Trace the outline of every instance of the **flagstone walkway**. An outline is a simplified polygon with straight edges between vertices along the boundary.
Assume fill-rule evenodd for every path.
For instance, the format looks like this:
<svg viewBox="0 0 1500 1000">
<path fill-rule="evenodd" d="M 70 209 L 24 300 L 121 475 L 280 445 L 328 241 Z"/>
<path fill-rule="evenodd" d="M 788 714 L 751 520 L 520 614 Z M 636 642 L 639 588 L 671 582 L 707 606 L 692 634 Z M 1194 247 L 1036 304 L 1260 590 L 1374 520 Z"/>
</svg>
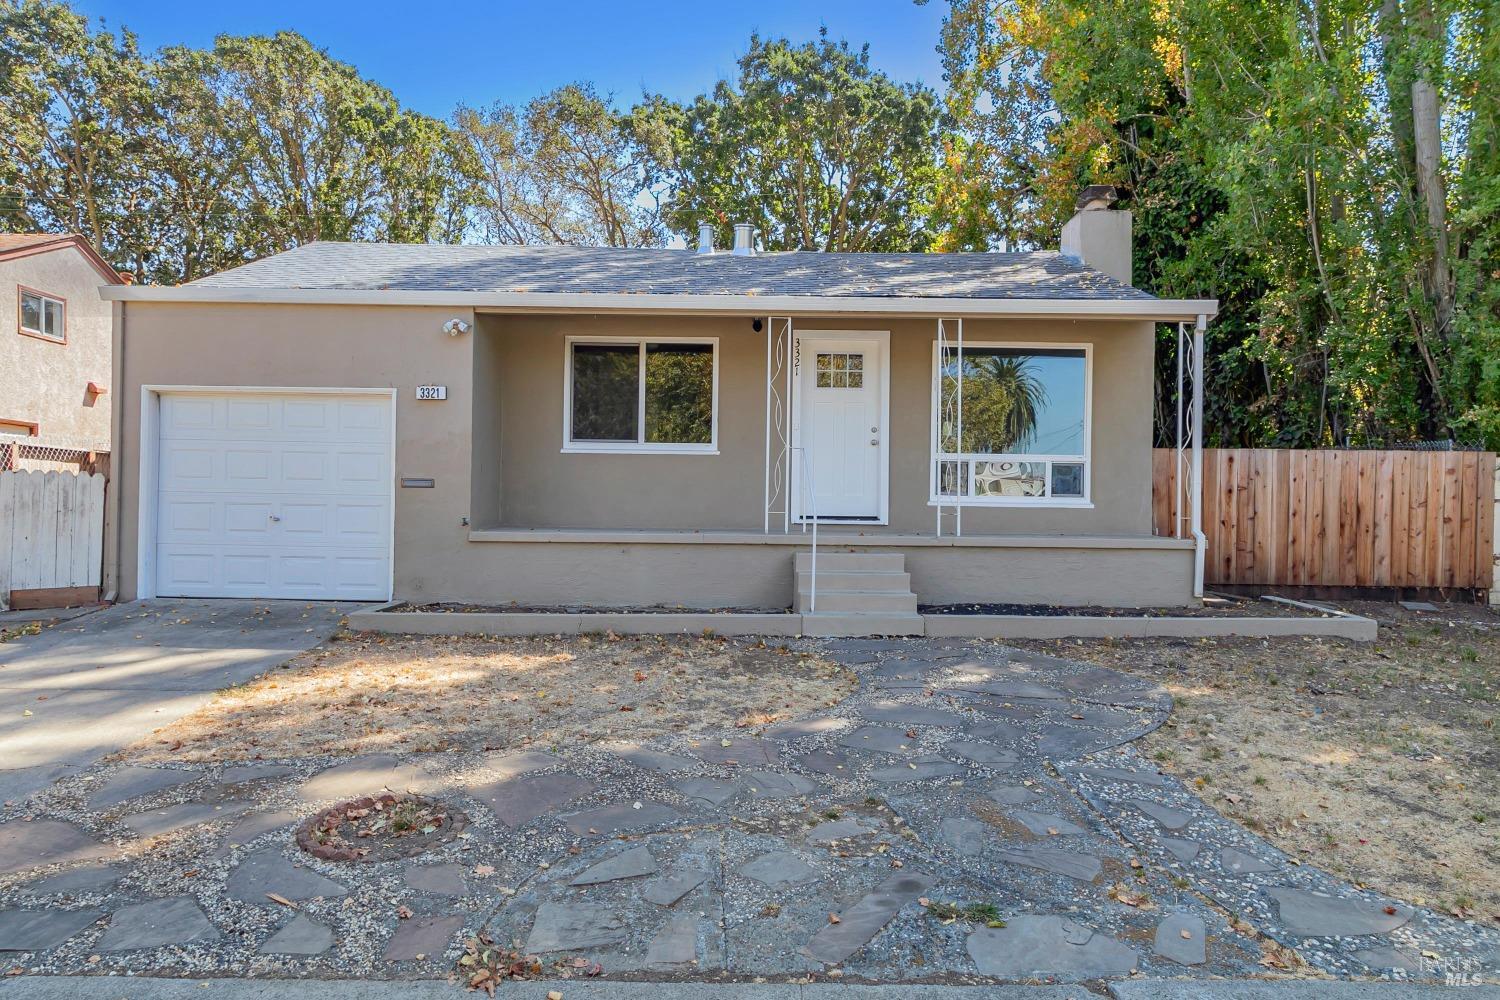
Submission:
<svg viewBox="0 0 1500 1000">
<path fill-rule="evenodd" d="M 0 967 L 55 974 L 127 972 L 190 976 L 434 978 L 452 971 L 464 939 L 482 931 L 558 967 L 662 978 L 842 976 L 847 981 L 1095 980 L 1129 976 L 1262 976 L 1269 942 L 1292 948 L 1316 970 L 1335 975 L 1427 979 L 1500 976 L 1500 932 L 1362 892 L 1291 859 L 1222 817 L 1174 779 L 1156 772 L 1128 744 L 1168 719 L 1170 699 L 1144 683 L 1107 670 L 996 646 L 938 640 L 828 640 L 815 647 L 861 673 L 861 691 L 823 714 L 755 732 L 695 733 L 654 742 L 512 752 L 276 760 L 193 767 L 99 766 L 0 811 Z M 379 863 L 318 861 L 296 849 L 293 826 L 320 806 L 385 790 L 418 792 L 450 802 L 472 821 L 457 838 L 420 857 Z"/>
</svg>

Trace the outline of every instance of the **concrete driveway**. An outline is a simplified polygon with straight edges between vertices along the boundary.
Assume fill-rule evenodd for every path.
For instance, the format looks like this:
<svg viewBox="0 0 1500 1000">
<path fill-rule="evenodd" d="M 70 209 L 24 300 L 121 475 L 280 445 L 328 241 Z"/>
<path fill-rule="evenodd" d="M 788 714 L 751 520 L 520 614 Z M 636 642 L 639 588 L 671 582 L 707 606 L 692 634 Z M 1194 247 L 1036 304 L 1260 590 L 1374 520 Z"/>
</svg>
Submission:
<svg viewBox="0 0 1500 1000">
<path fill-rule="evenodd" d="M 120 605 L 58 623 L 34 636 L 23 636 L 0 645 L 0 801 L 17 801 L 202 706 L 217 689 L 244 682 L 267 668 L 326 640 L 345 613 L 361 605 L 348 603 L 232 600 L 156 600 Z"/>
</svg>

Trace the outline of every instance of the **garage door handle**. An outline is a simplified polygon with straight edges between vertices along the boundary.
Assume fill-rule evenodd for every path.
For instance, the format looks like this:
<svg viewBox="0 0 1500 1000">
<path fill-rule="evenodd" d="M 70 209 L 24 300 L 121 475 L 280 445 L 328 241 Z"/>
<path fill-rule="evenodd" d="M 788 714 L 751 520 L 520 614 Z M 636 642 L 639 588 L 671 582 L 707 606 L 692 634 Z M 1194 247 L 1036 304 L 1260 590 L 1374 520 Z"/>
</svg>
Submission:
<svg viewBox="0 0 1500 1000">
<path fill-rule="evenodd" d="M 282 519 L 277 515 L 272 514 L 268 516 L 272 522 L 278 522 Z"/>
</svg>

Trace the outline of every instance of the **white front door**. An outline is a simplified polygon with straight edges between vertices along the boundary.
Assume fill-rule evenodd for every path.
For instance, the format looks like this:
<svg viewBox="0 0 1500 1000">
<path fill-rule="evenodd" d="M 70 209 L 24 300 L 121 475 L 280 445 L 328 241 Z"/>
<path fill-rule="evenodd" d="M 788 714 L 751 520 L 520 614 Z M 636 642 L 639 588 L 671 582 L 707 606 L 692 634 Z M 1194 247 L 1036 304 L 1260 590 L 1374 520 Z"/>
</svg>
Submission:
<svg viewBox="0 0 1500 1000">
<path fill-rule="evenodd" d="M 805 331 L 798 333 L 796 423 L 793 442 L 804 450 L 811 482 L 802 483 L 802 457 L 793 453 L 794 508 L 802 518 L 883 522 L 885 505 L 888 336 L 884 334 Z"/>
<path fill-rule="evenodd" d="M 384 600 L 390 597 L 393 405 L 390 396 L 335 393 L 188 392 L 160 394 L 155 534 L 156 596 Z"/>
</svg>

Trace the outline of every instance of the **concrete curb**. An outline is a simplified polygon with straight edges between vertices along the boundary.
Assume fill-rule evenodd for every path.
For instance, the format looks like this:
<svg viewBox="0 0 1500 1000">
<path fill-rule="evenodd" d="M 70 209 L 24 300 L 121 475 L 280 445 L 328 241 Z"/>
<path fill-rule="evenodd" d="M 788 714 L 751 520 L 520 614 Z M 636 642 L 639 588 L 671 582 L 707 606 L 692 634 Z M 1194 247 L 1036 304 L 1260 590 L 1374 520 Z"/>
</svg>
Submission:
<svg viewBox="0 0 1500 1000">
<path fill-rule="evenodd" d="M 620 634 L 664 635 L 709 633 L 724 636 L 864 635 L 851 616 L 839 616 L 840 629 L 830 630 L 825 619 L 809 630 L 803 615 L 784 613 L 663 613 L 393 612 L 384 607 L 357 611 L 348 616 L 350 629 L 391 634 L 449 635 L 479 634 L 504 636 L 563 635 L 610 631 Z M 1315 636 L 1373 642 L 1378 632 L 1376 620 L 1333 611 L 1329 617 L 1100 616 L 984 615 L 922 615 L 922 633 L 928 636 L 1015 639 L 1100 638 L 1181 638 Z"/>
<path fill-rule="evenodd" d="M 7 1000 L 224 1000 L 461 1000 L 484 995 L 467 992 L 462 986 L 439 980 L 399 981 L 133 978 L 99 976 L 95 977 L 20 977 L 0 981 L 0 998 Z M 594 980 L 503 982 L 494 993 L 499 1000 L 543 1000 L 551 990 L 562 993 L 564 1000 L 948 1000 L 955 997 L 981 1000 L 1098 1000 L 1098 995 L 1078 986 L 1024 986 L 850 985 L 838 984 L 659 982 L 621 982 Z"/>
<path fill-rule="evenodd" d="M 1110 995 L 1117 1000 L 1370 1000 L 1500 1000 L 1500 986 L 1452 986 L 1391 982 L 1190 980 L 1135 980 L 1110 983 Z"/>
</svg>

